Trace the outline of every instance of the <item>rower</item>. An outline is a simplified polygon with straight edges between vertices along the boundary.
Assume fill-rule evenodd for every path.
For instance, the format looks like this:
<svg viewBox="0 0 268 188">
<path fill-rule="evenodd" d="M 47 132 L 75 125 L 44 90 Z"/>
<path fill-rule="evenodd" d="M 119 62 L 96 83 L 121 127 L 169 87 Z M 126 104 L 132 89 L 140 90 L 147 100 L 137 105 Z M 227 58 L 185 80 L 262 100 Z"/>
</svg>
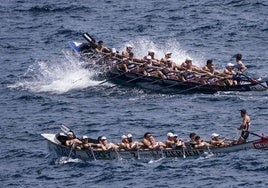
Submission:
<svg viewBox="0 0 268 188">
<path fill-rule="evenodd" d="M 95 47 L 95 51 L 99 53 L 103 53 L 104 54 L 109 53 L 112 51 L 110 50 L 105 46 L 103 41 L 99 40 L 101 41 L 98 41 L 98 44 L 96 49 Z"/>
<path fill-rule="evenodd" d="M 231 85 L 237 85 L 238 83 L 237 79 L 234 79 L 235 76 L 236 78 L 237 73 L 234 69 L 234 64 L 230 63 L 229 62 L 226 66 L 225 70 L 223 72 L 224 75 L 227 76 L 228 79 L 227 80 L 228 84 Z"/>
<path fill-rule="evenodd" d="M 172 146 L 173 146 L 175 142 L 174 141 L 174 134 L 170 132 L 168 133 L 167 134 L 167 140 L 165 142 L 167 148 L 172 148 Z"/>
<path fill-rule="evenodd" d="M 101 145 L 103 150 L 117 150 L 118 148 L 118 146 L 111 142 L 108 142 L 107 138 L 104 136 L 102 136 L 101 139 Z"/>
<path fill-rule="evenodd" d="M 159 69 L 158 71 L 159 67 L 153 65 L 153 62 L 151 60 L 151 56 L 147 56 L 146 58 L 147 62 L 145 64 L 144 69 L 146 72 L 147 76 L 150 76 L 159 77 L 163 79 L 166 79 L 166 77 Z"/>
<path fill-rule="evenodd" d="M 149 132 L 147 132 L 146 134 L 145 132 L 142 142 L 144 145 L 145 149 L 157 149 L 162 148 L 167 146 L 164 143 L 160 142 L 156 142 L 154 136 Z"/>
<path fill-rule="evenodd" d="M 236 54 L 235 58 L 236 56 L 236 59 L 237 67 L 235 67 L 239 70 L 238 71 L 242 73 L 246 71 L 247 69 L 247 68 L 242 61 L 242 54 Z"/>
<path fill-rule="evenodd" d="M 126 135 L 122 135 L 121 139 L 122 137 L 122 139 L 121 143 L 117 144 L 119 147 L 118 149 L 123 150 L 130 150 L 130 146 L 128 141 L 128 137 Z"/>
<path fill-rule="evenodd" d="M 73 132 L 68 132 L 67 135 L 67 139 L 65 143 L 66 146 L 68 147 L 72 147 L 76 148 L 78 146 L 82 144 L 82 141 L 78 140 L 80 139 L 75 138 Z"/>
<path fill-rule="evenodd" d="M 206 65 L 201 69 L 208 72 L 212 74 L 218 73 L 220 72 L 216 70 L 213 64 L 213 62 L 210 58 L 208 61 L 207 59 Z"/>
<path fill-rule="evenodd" d="M 197 148 L 207 148 L 211 146 L 211 144 L 210 144 L 204 140 L 199 137 L 201 136 L 195 136 L 195 141 L 196 143 L 194 147 Z"/>
<path fill-rule="evenodd" d="M 135 141 L 134 143 L 132 134 L 128 134 L 127 137 L 130 148 L 130 149 L 135 150 L 133 149 L 138 149 L 144 145 L 142 144 L 144 143 L 140 142 Z"/>
<path fill-rule="evenodd" d="M 173 134 L 174 145 L 173 143 L 172 147 L 173 149 L 184 148 L 186 148 L 185 142 L 181 139 L 179 138 L 177 134 Z"/>
<path fill-rule="evenodd" d="M 119 54 L 119 52 L 114 48 L 112 48 L 111 51 L 111 53 L 107 55 L 106 59 L 108 63 L 108 68 L 114 67 L 122 63 L 123 59 L 123 56 Z"/>
<path fill-rule="evenodd" d="M 195 137 L 197 136 L 196 133 L 190 133 L 189 135 L 190 141 L 188 142 L 190 146 L 190 147 L 194 148 L 196 144 Z"/>
<path fill-rule="evenodd" d="M 241 109 L 243 110 L 240 110 L 241 117 L 243 118 L 241 125 L 237 127 L 237 129 L 242 131 L 241 134 L 240 138 L 238 139 L 237 144 L 240 144 L 245 143 L 247 138 L 248 138 L 249 134 L 248 129 L 249 131 L 250 121 L 250 116 L 248 115 L 246 110 L 245 109 Z"/>
<path fill-rule="evenodd" d="M 207 65 L 202 68 L 202 70 L 203 70 L 207 72 L 208 72 L 208 74 L 205 79 L 206 79 L 206 82 L 211 85 L 212 84 L 218 83 L 216 84 L 218 85 L 222 85 L 222 86 L 226 85 L 224 81 L 225 79 L 221 76 L 225 76 L 217 70 L 216 70 L 211 59 L 210 59 L 208 60 L 207 60 L 206 64 Z"/>
<path fill-rule="evenodd" d="M 228 139 L 225 137 L 221 139 L 219 138 L 219 134 L 217 133 L 213 133 L 211 136 L 211 140 L 210 142 L 212 146 L 219 147 L 224 147 L 229 145 L 228 143 L 224 143 L 226 142 L 224 141 Z"/>
<path fill-rule="evenodd" d="M 188 81 L 204 84 L 206 84 L 205 80 L 203 79 L 202 78 L 202 77 L 207 76 L 208 72 L 205 71 L 192 64 L 192 59 L 190 58 L 186 58 L 186 60 L 181 64 L 181 68 L 186 71 L 183 74 L 185 80 Z"/>
<path fill-rule="evenodd" d="M 155 58 L 155 51 L 151 49 L 149 51 L 148 49 L 148 54 L 142 58 L 145 60 L 146 60 L 147 56 L 151 56 L 151 58 L 152 62 L 156 64 L 158 66 L 160 66 L 159 61 L 159 59 Z"/>
<path fill-rule="evenodd" d="M 132 45 L 128 44 L 127 44 L 126 48 L 122 53 L 123 56 L 127 58 L 129 57 L 129 53 L 132 51 L 133 47 Z"/>
<path fill-rule="evenodd" d="M 164 57 L 159 61 L 164 65 L 168 62 L 166 61 L 171 58 L 172 53 L 170 52 L 166 52 Z"/>
<path fill-rule="evenodd" d="M 89 143 L 89 140 L 87 136 L 85 135 L 83 136 L 81 142 L 82 140 L 82 144 L 79 146 L 76 147 L 81 150 L 84 149 L 92 149 L 91 145 L 92 147 L 92 143 Z"/>
<path fill-rule="evenodd" d="M 183 75 L 182 72 L 181 72 L 177 69 L 180 69 L 176 64 L 169 59 L 168 58 L 166 66 L 162 71 L 167 78 L 168 79 L 170 79 L 182 81 L 186 81 L 184 77 L 181 75 Z"/>
</svg>

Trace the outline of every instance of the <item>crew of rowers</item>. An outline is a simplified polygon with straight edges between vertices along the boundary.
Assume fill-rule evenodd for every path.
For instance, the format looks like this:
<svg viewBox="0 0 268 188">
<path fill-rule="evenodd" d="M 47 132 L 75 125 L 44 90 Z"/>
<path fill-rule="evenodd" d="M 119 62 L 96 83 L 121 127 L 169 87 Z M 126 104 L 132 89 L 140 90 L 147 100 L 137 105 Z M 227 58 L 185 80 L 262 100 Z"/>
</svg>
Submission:
<svg viewBox="0 0 268 188">
<path fill-rule="evenodd" d="M 147 55 L 142 58 L 135 57 L 133 51 L 132 53 L 133 46 L 129 44 L 127 45 L 125 50 L 120 54 L 115 48 L 109 49 L 104 45 L 103 41 L 99 41 L 94 49 L 98 54 L 102 54 L 109 62 L 113 62 L 111 66 L 116 68 L 118 70 L 128 72 L 139 73 L 145 76 L 149 76 L 158 77 L 162 79 L 170 79 L 185 82 L 193 82 L 202 84 L 221 85 L 235 85 L 240 84 L 240 75 L 248 69 L 243 63 L 241 54 L 236 54 L 236 60 L 237 64 L 236 67 L 233 63 L 228 63 L 225 68 L 222 72 L 216 69 L 213 64 L 212 60 L 207 60 L 206 65 L 201 68 L 197 66 L 193 65 L 191 58 L 187 58 L 181 65 L 176 64 L 175 62 L 171 60 L 172 52 L 166 52 L 164 57 L 160 59 L 155 58 L 155 50 L 149 50 Z M 235 71 L 235 66 L 237 69 Z"/>
<path fill-rule="evenodd" d="M 185 141 L 179 138 L 177 134 L 170 133 L 172 132 L 167 133 L 167 138 L 164 142 L 156 141 L 152 133 L 146 132 L 143 137 L 142 141 L 134 141 L 131 134 L 126 135 L 122 135 L 122 139 L 120 143 L 115 143 L 109 142 L 105 136 L 100 136 L 97 143 L 90 143 L 88 138 L 85 134 L 81 139 L 75 138 L 73 132 L 67 132 L 67 138 L 64 144 L 68 147 L 72 147 L 79 150 L 91 150 L 104 151 L 109 150 L 114 151 L 120 150 L 124 151 L 135 150 L 143 150 L 148 149 L 146 150 L 165 149 L 184 149 L 188 148 L 192 149 L 197 148 L 222 147 L 228 146 L 235 143 L 235 141 L 230 141 L 227 137 L 219 138 L 219 134 L 213 133 L 211 137 L 211 140 L 207 141 L 194 133 L 190 133 L 189 137 L 190 139 L 189 141 Z"/>
</svg>

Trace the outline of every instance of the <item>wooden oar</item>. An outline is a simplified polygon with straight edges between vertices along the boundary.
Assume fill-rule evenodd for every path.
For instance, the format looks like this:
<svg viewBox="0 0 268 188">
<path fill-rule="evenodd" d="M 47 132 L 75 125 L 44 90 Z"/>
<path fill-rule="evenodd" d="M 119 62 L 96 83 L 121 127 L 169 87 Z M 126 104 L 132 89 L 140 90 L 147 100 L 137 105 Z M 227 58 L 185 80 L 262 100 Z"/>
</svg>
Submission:
<svg viewBox="0 0 268 188">
<path fill-rule="evenodd" d="M 129 72 L 125 72 L 123 73 L 118 75 L 114 77 L 107 79 L 104 81 L 98 84 L 99 85 L 101 85 L 109 81 L 117 78 L 126 74 L 127 73 Z"/>
<path fill-rule="evenodd" d="M 83 37 L 91 44 L 95 44 L 95 39 L 92 37 L 91 37 L 87 32 L 83 34 Z"/>
<path fill-rule="evenodd" d="M 148 75 L 142 75 L 142 76 L 135 78 L 133 78 L 133 79 L 126 82 L 127 83 L 134 81 L 143 77 L 147 76 Z M 165 80 L 165 78 L 153 77 L 156 78 L 160 78 L 152 82 L 149 82 L 152 84 L 156 82 L 161 80 Z M 156 70 L 160 71 L 164 70 L 167 66 L 166 66 L 162 68 L 158 70 L 158 69 Z M 153 76 L 148 76 L 150 77 L 151 77 Z"/>
<path fill-rule="evenodd" d="M 259 137 L 263 139 L 268 139 L 268 137 L 261 135 L 248 131 L 247 132 L 255 136 Z"/>
<path fill-rule="evenodd" d="M 67 161 L 68 162 L 71 156 L 71 154 L 74 148 L 74 142 L 71 146 L 71 149 L 68 156 Z"/>
<path fill-rule="evenodd" d="M 140 76 L 139 76 L 130 80 L 126 81 L 126 83 L 130 83 L 131 82 L 139 79 L 148 75 L 142 75 Z"/>
<path fill-rule="evenodd" d="M 164 87 L 164 89 L 173 87 L 181 83 L 185 83 L 190 80 L 192 79 L 190 79 L 184 82 L 182 81 L 176 81 L 176 83 L 168 86 Z"/>
<path fill-rule="evenodd" d="M 74 132 L 72 130 L 63 124 L 61 126 L 61 130 L 66 134 L 69 132 Z"/>
<path fill-rule="evenodd" d="M 108 79 L 98 84 L 99 85 L 100 85 L 109 81 L 113 79 L 117 78 L 126 74 L 127 73 L 129 72 L 125 72 L 123 73 L 118 75 L 114 77 Z M 121 60 L 120 63 L 116 64 L 118 65 L 125 62 L 123 61 L 125 60 Z M 133 68 L 135 69 L 138 67 Z"/>
<path fill-rule="evenodd" d="M 207 85 L 200 84 L 202 85 L 198 85 L 188 89 L 182 90 L 183 91 L 177 93 L 175 94 L 179 94 L 187 92 L 192 90 L 197 89 L 201 87 L 205 86 Z"/>
<path fill-rule="evenodd" d="M 176 94 L 178 94 L 184 93 L 195 89 L 197 89 L 205 86 L 209 86 L 211 84 L 200 84 L 202 85 L 198 85 L 194 87 L 187 89 L 184 90 Z M 214 83 L 225 80 L 227 78 L 222 78 L 224 79 L 220 79 L 214 82 Z"/>
<path fill-rule="evenodd" d="M 247 78 L 253 83 L 257 83 L 255 84 L 260 85 L 266 89 L 268 89 L 268 87 L 264 85 L 258 81 L 252 78 L 251 78 L 244 74 L 240 74 Z"/>
<path fill-rule="evenodd" d="M 159 78 L 154 81 L 149 84 L 151 84 L 155 83 L 159 81 L 166 80 L 170 80 L 168 79 L 162 78 L 156 77 L 154 78 Z M 181 73 L 178 71 L 171 71 L 174 73 Z M 161 69 L 160 70 L 160 71 L 166 68 L 168 66 L 165 67 Z"/>
</svg>

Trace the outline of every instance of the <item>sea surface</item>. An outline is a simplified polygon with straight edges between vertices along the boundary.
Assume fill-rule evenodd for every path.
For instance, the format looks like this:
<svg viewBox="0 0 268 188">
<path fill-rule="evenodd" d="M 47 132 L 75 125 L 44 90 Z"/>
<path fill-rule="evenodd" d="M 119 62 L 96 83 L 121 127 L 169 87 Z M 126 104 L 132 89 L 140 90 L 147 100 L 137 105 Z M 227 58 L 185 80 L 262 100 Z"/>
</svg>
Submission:
<svg viewBox="0 0 268 188">
<path fill-rule="evenodd" d="M 268 151 L 248 150 L 202 158 L 196 157 L 183 159 L 139 160 L 90 161 L 86 162 L 75 160 L 65 163 L 59 159 L 53 161 L 47 148 L 47 142 L 41 137 L 41 133 L 60 133 L 60 125 L 64 124 L 72 129 L 78 136 L 87 135 L 93 138 L 104 134 L 110 141 L 119 142 L 121 135 L 131 133 L 136 140 L 140 140 L 145 132 L 150 131 L 155 135 L 157 140 L 165 140 L 167 132 L 172 131 L 187 140 L 189 133 L 195 132 L 208 140 L 213 131 L 234 139 L 240 135 L 236 128 L 241 122 L 239 110 L 245 107 L 252 119 L 251 131 L 260 134 L 268 135 L 267 121 L 268 117 L 268 92 L 223 92 L 215 94 L 164 94 L 119 86 L 109 89 L 113 83 L 98 84 L 104 80 L 96 79 L 96 72 L 82 67 L 84 62 L 72 54 L 68 41 L 86 42 L 81 34 L 88 32 L 97 40 L 103 40 L 107 46 L 114 47 L 120 51 L 129 43 L 134 46 L 133 51 L 138 57 L 146 55 L 148 49 L 155 49 L 157 58 L 161 58 L 167 50 L 173 52 L 172 59 L 179 64 L 187 57 L 191 57 L 196 65 L 203 66 L 207 59 L 212 59 L 216 67 L 223 69 L 228 62 L 235 63 L 234 54 L 242 53 L 244 63 L 250 67 L 246 74 L 255 78 L 268 78 L 268 46 L 268 2 L 264 0 L 223 0 L 219 1 L 207 0 L 174 0 L 164 1 L 138 0 L 134 1 L 106 0 L 93 1 L 81 0 L 77 1 L 61 0 L 2 0 L 0 6 L 0 82 L 0 135 L 1 139 L 0 166 L 0 187 L 41 187 L 92 187 L 96 188 L 107 187 L 239 187 L 268 187 Z M 254 135 L 250 135 L 249 140 L 258 139 Z"/>
</svg>

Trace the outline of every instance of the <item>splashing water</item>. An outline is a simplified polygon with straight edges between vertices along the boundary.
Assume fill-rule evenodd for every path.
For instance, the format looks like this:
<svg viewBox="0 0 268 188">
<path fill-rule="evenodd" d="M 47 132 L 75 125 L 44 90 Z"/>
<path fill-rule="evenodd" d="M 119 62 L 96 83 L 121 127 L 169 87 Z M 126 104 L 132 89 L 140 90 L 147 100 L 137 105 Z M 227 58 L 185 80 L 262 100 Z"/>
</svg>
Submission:
<svg viewBox="0 0 268 188">
<path fill-rule="evenodd" d="M 184 62 L 187 57 L 191 57 L 191 55 L 189 54 L 184 50 L 182 48 L 179 43 L 179 42 L 174 39 L 171 39 L 167 40 L 165 44 L 157 44 L 145 38 L 137 38 L 137 39 L 129 41 L 128 43 L 124 44 L 124 47 L 119 50 L 123 52 L 125 45 L 130 44 L 133 46 L 133 51 L 135 55 L 139 57 L 143 57 L 147 55 L 149 49 L 150 50 L 151 49 L 155 51 L 155 57 L 160 60 L 162 58 L 163 58 L 166 52 L 170 52 L 172 53 L 171 60 L 180 65 L 183 61 Z M 205 63 L 201 63 L 202 60 L 197 59 L 193 59 L 193 64 L 200 66 Z"/>
<path fill-rule="evenodd" d="M 57 158 L 59 159 L 55 160 L 55 164 L 60 165 L 70 163 L 79 163 L 84 162 L 82 160 L 75 158 L 77 159 L 74 159 L 66 157 L 60 157 L 62 158 Z"/>
<path fill-rule="evenodd" d="M 96 85 L 100 82 L 92 79 L 97 74 L 96 71 L 91 71 L 83 68 L 83 64 L 86 62 L 82 62 L 71 54 L 67 52 L 64 53 L 64 57 L 60 59 L 56 58 L 49 61 L 41 61 L 37 62 L 30 66 L 27 71 L 24 75 L 22 79 L 13 85 L 9 86 L 12 88 L 20 88 L 32 91 L 37 93 L 40 92 L 48 92 L 53 93 L 60 94 L 76 89 L 81 89 Z"/>
</svg>

